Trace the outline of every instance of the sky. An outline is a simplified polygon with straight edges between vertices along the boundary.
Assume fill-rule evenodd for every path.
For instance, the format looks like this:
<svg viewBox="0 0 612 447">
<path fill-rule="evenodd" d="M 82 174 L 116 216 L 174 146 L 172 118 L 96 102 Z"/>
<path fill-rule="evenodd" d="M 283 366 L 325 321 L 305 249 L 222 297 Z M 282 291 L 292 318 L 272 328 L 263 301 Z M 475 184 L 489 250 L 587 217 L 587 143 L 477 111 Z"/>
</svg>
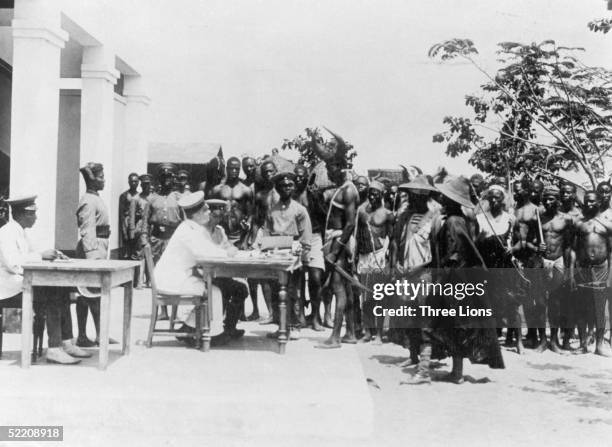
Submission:
<svg viewBox="0 0 612 447">
<path fill-rule="evenodd" d="M 442 164 L 454 173 L 473 173 L 465 157 L 453 160 L 444 155 L 445 145 L 432 142 L 432 135 L 445 129 L 442 123 L 444 116 L 468 114 L 463 97 L 476 91 L 486 79 L 471 66 L 461 63 L 440 63 L 426 57 L 432 44 L 456 37 L 472 39 L 479 51 L 479 62 L 490 71 L 496 71 L 495 44 L 502 41 L 539 42 L 549 38 L 568 46 L 583 46 L 587 51 L 580 56 L 584 63 L 612 68 L 612 36 L 589 32 L 586 24 L 594 18 L 612 16 L 604 0 L 319 0 L 179 0 L 63 0 L 74 14 L 104 31 L 106 41 L 114 44 L 118 54 L 144 75 L 151 100 L 149 140 L 155 142 L 221 142 L 226 156 L 247 153 L 264 154 L 310 127 L 326 125 L 352 143 L 357 150 L 356 169 L 395 168 L 398 164 L 417 165 L 429 173 Z"/>
</svg>

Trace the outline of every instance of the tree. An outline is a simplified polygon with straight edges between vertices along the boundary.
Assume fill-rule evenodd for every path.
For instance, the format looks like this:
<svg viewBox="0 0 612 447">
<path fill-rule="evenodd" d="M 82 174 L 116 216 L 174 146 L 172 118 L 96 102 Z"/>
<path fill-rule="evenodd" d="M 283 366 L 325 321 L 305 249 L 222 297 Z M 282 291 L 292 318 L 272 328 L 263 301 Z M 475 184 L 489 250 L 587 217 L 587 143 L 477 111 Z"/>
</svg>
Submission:
<svg viewBox="0 0 612 447">
<path fill-rule="evenodd" d="M 516 177 L 524 173 L 531 175 L 553 175 L 559 171 L 578 170 L 584 173 L 593 187 L 604 174 L 604 158 L 612 148 L 612 136 L 609 129 L 612 122 L 611 87 L 612 73 L 602 68 L 585 66 L 575 55 L 581 48 L 560 47 L 552 40 L 527 45 L 513 42 L 500 42 L 498 53 L 501 66 L 493 76 L 479 65 L 475 58 L 478 52 L 470 39 L 454 39 L 432 46 L 428 56 L 446 61 L 457 58 L 466 60 L 487 77 L 488 82 L 482 85 L 480 95 L 466 95 L 466 105 L 472 109 L 473 118 L 457 117 L 445 117 L 444 122 L 449 129 L 433 136 L 434 142 L 447 142 L 446 154 L 453 157 L 470 152 L 470 163 L 486 173 Z M 494 133 L 487 136 L 485 130 Z"/>
<path fill-rule="evenodd" d="M 588 27 L 591 31 L 596 32 L 601 32 L 605 34 L 609 32 L 612 27 L 612 18 L 604 18 L 602 19 L 596 19 L 588 23 Z"/>
<path fill-rule="evenodd" d="M 321 134 L 320 128 L 305 128 L 305 135 L 299 135 L 291 139 L 284 139 L 282 146 L 282 150 L 291 149 L 295 149 L 299 154 L 298 163 L 303 165 L 310 170 L 312 168 L 322 160 L 314 152 L 313 140 L 322 145 L 331 152 L 333 152 L 337 143 L 335 138 L 325 140 Z M 347 155 L 349 162 L 352 161 L 357 154 L 351 143 L 344 142 L 348 148 Z"/>
</svg>

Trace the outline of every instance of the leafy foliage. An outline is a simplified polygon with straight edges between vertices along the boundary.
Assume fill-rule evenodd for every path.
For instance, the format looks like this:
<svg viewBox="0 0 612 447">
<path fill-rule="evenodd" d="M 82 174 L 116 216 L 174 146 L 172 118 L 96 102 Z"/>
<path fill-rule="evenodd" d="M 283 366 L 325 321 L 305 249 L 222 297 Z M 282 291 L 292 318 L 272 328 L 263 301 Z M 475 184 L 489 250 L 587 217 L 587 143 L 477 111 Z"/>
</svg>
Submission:
<svg viewBox="0 0 612 447">
<path fill-rule="evenodd" d="M 331 152 L 335 150 L 336 142 L 334 139 L 325 140 L 322 135 L 320 129 L 315 127 L 316 128 L 308 128 L 304 129 L 305 135 L 299 135 L 291 139 L 284 139 L 283 143 L 281 147 L 283 150 L 290 149 L 294 149 L 300 154 L 299 156 L 298 163 L 303 165 L 309 169 L 309 170 L 321 161 L 314 151 L 312 142 L 313 138 Z M 357 154 L 351 143 L 346 142 L 348 149 L 347 154 L 348 162 L 352 161 Z"/>
<path fill-rule="evenodd" d="M 567 170 L 582 170 L 593 186 L 603 175 L 603 160 L 612 148 L 612 134 L 609 129 L 612 122 L 612 72 L 598 67 L 586 67 L 574 55 L 583 48 L 558 47 L 553 40 L 527 44 L 512 42 L 499 42 L 497 51 L 500 67 L 493 76 L 481 68 L 473 57 L 477 52 L 472 41 L 465 39 L 454 39 L 433 46 L 428 53 L 432 57 L 439 57 L 443 60 L 462 58 L 468 61 L 488 78 L 488 82 L 482 85 L 479 94 L 465 96 L 465 105 L 471 109 L 472 117 L 446 117 L 443 122 L 448 129 L 433 136 L 433 141 L 447 144 L 446 154 L 453 157 L 466 153 L 470 154 L 470 164 L 491 175 L 507 175 L 517 178 L 525 173 L 531 176 Z"/>
<path fill-rule="evenodd" d="M 612 18 L 607 18 L 603 19 L 597 19 L 592 21 L 588 23 L 588 27 L 591 31 L 596 32 L 601 32 L 605 34 L 609 32 L 612 27 Z"/>
</svg>

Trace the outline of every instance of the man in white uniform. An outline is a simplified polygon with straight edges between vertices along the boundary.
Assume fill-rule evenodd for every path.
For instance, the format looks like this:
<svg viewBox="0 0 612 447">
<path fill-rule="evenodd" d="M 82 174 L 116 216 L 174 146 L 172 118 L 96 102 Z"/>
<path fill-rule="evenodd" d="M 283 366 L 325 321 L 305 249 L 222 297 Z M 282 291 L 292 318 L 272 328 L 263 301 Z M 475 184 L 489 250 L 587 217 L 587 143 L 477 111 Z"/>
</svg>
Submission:
<svg viewBox="0 0 612 447">
<path fill-rule="evenodd" d="M 36 221 L 36 195 L 6 200 L 11 207 L 13 220 L 6 223 L 0 230 L 0 299 L 5 303 L 21 307 L 23 284 L 23 264 L 31 261 L 52 260 L 65 256 L 60 252 L 54 249 L 48 249 L 41 253 L 34 250 L 25 230 L 32 227 Z M 34 287 L 34 300 L 37 306 L 43 305 L 47 316 L 48 346 L 47 361 L 52 363 L 69 364 L 80 363 L 78 359 L 92 356 L 72 343 L 72 326 L 67 289 L 55 287 Z"/>
<path fill-rule="evenodd" d="M 216 235 L 217 231 L 217 218 L 211 219 L 209 204 L 214 205 L 220 200 L 204 201 L 204 194 L 201 190 L 184 196 L 177 202 L 185 214 L 186 218 L 176 229 L 155 268 L 155 276 L 159 290 L 166 293 L 199 295 L 207 293 L 205 280 L 197 268 L 197 260 L 213 257 L 226 257 L 234 255 L 238 250 L 230 244 L 224 244 Z M 242 285 L 243 291 L 229 290 L 226 285 L 234 280 L 215 282 L 210 301 L 213 302 L 213 315 L 216 302 L 220 302 L 221 297 L 220 288 L 225 292 L 229 292 L 227 309 L 223 332 L 211 338 L 211 346 L 217 346 L 227 343 L 230 339 L 242 337 L 244 331 L 235 329 L 239 314 L 235 311 L 239 301 L 247 297 L 246 286 Z M 195 325 L 195 314 L 192 309 L 182 328 L 184 332 L 192 332 Z"/>
</svg>

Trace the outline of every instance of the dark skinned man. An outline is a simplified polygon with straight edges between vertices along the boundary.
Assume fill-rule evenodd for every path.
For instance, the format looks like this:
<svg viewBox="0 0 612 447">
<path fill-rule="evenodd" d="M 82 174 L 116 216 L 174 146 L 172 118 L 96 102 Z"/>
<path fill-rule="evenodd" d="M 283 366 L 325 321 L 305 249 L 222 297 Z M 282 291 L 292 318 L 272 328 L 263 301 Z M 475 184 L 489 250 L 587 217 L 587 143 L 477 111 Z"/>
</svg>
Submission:
<svg viewBox="0 0 612 447">
<path fill-rule="evenodd" d="M 533 196 L 529 179 L 525 178 L 515 184 L 514 197 L 516 204 L 515 215 L 516 219 L 515 224 L 512 252 L 524 268 L 524 274 L 530 285 L 523 284 L 520 292 L 526 321 L 528 326 L 527 340 L 534 349 L 538 344 L 538 332 L 537 334 L 535 299 L 544 295 L 542 276 L 537 270 L 543 267 L 542 254 L 538 247 L 540 243 L 538 224 L 538 206 L 530 201 Z"/>
<path fill-rule="evenodd" d="M 181 197 L 186 194 L 190 193 L 190 176 L 188 171 L 182 169 L 178 171 L 176 178 L 176 190 Z"/>
<path fill-rule="evenodd" d="M 572 315 L 572 291 L 567 288 L 563 288 L 563 294 L 561 304 L 561 323 L 563 327 L 563 340 L 562 349 L 566 350 L 570 350 L 570 340 L 574 332 L 575 321 Z M 576 227 L 578 223 L 582 218 L 582 212 L 576 205 L 576 186 L 570 183 L 563 183 L 560 188 L 560 205 L 559 210 L 572 218 L 573 227 Z"/>
<path fill-rule="evenodd" d="M 245 185 L 249 187 L 254 188 L 254 184 L 256 180 L 256 176 L 257 166 L 254 158 L 250 157 L 244 157 L 242 161 L 242 169 L 244 173 L 245 177 L 242 181 Z"/>
<path fill-rule="evenodd" d="M 571 286 L 578 289 L 573 295 L 574 300 L 574 314 L 577 318 L 581 352 L 588 353 L 588 348 L 586 336 L 587 322 L 595 319 L 595 354 L 607 357 L 612 355 L 609 349 L 604 348 L 605 316 L 605 307 L 612 281 L 612 276 L 610 270 L 612 266 L 612 222 L 602 218 L 600 208 L 601 197 L 595 191 L 589 191 L 584 195 L 583 217 L 577 224 L 574 246 L 576 255 L 575 276 Z"/>
<path fill-rule="evenodd" d="M 135 240 L 136 250 L 135 256 L 131 259 L 141 261 L 145 258 L 142 250 L 144 246 L 150 244 L 150 226 L 148 221 L 150 204 L 152 181 L 152 177 L 148 174 L 144 174 L 139 177 L 141 185 L 141 193 L 132 201 L 130 205 L 128 230 L 131 238 Z M 146 268 L 142 268 L 145 278 L 145 282 L 148 286 L 149 282 L 148 273 Z M 142 287 L 142 280 L 140 277 L 136 283 L 138 287 Z"/>
<path fill-rule="evenodd" d="M 325 160 L 328 179 L 338 187 L 329 197 L 328 214 L 325 229 L 324 252 L 326 261 L 330 270 L 332 288 L 336 298 L 336 304 L 332 334 L 327 340 L 315 346 L 319 348 L 341 348 L 341 341 L 352 343 L 356 342 L 353 314 L 353 296 L 350 282 L 345 275 L 350 268 L 351 260 L 353 253 L 351 241 L 356 221 L 356 214 L 358 198 L 358 192 L 353 182 L 346 178 L 344 170 L 349 168 L 346 142 L 338 135 L 332 134 L 336 143 L 333 154 L 328 151 L 317 141 L 313 138 L 314 149 L 318 156 Z M 340 335 L 343 321 L 346 316 L 346 334 L 341 340 Z"/>
<path fill-rule="evenodd" d="M 261 182 L 255 184 L 255 190 L 253 215 L 250 241 L 256 241 L 257 233 L 263 227 L 268 211 L 271 207 L 279 198 L 272 179 L 277 173 L 277 169 L 273 161 L 267 159 L 260 167 Z M 270 316 L 261 322 L 262 325 L 278 322 L 278 316 L 275 312 L 275 308 L 272 295 L 271 282 L 266 280 L 262 281 L 248 280 L 249 291 L 253 301 L 257 301 L 257 289 L 259 284 L 261 284 L 265 302 Z"/>
<path fill-rule="evenodd" d="M 358 176 L 354 181 L 356 187 L 359 195 L 359 205 L 361 205 L 367 201 L 368 197 L 368 191 L 369 181 L 367 177 L 363 176 Z"/>
<path fill-rule="evenodd" d="M 139 182 L 139 177 L 137 173 L 131 173 L 128 177 L 128 183 L 129 189 L 123 192 L 119 197 L 119 223 L 118 227 L 120 232 L 120 243 L 119 247 L 120 251 L 120 259 L 132 259 L 133 255 L 136 250 L 134 239 L 130 237 L 129 230 L 129 219 L 130 205 L 131 201 L 137 197 L 138 193 L 137 189 Z"/>
<path fill-rule="evenodd" d="M 86 193 L 81 197 L 76 214 L 80 237 L 76 250 L 76 257 L 86 259 L 108 259 L 110 230 L 108 210 L 98 192 L 104 189 L 105 183 L 103 165 L 90 162 L 80 169 L 86 185 Z M 76 309 L 78 328 L 77 346 L 84 347 L 91 347 L 99 344 L 100 324 L 100 289 L 78 288 L 80 295 L 77 299 Z M 86 331 L 88 308 L 92 315 L 97 334 L 96 343 L 87 338 Z M 117 343 L 111 339 L 110 343 Z"/>
<path fill-rule="evenodd" d="M 393 212 L 385 207 L 383 201 L 383 196 L 386 188 L 379 181 L 373 181 L 369 184 L 368 193 L 368 201 L 358 208 L 357 225 L 367 230 L 362 233 L 365 237 L 356 239 L 356 251 L 358 255 L 357 270 L 361 283 L 371 289 L 374 283 L 383 283 L 388 281 L 387 257 L 390 237 L 393 233 L 393 227 L 395 220 Z M 362 317 L 364 333 L 363 342 L 370 341 L 374 332 L 374 344 L 382 344 L 383 318 L 373 316 L 374 301 L 370 293 L 366 292 L 362 303 L 363 313 Z"/>
<path fill-rule="evenodd" d="M 292 199 L 295 191 L 295 174 L 291 172 L 285 172 L 276 175 L 273 179 L 279 198 L 268 209 L 263 228 L 263 236 L 290 236 L 301 244 L 301 258 L 302 264 L 307 268 L 310 257 L 310 246 L 312 235 L 311 223 L 306 208 Z M 301 272 L 295 271 L 290 274 L 287 296 L 288 300 L 287 305 L 289 312 L 288 324 L 289 328 L 289 340 L 295 340 L 299 338 L 301 308 L 297 291 Z M 278 295 L 278 284 L 274 282 L 274 293 Z"/>
<path fill-rule="evenodd" d="M 404 279 L 416 282 L 430 283 L 432 279 L 430 264 L 432 260 L 430 238 L 433 220 L 439 215 L 439 206 L 432 198 L 432 193 L 437 191 L 424 175 L 417 175 L 412 182 L 400 185 L 400 192 L 409 192 L 411 206 L 398 215 L 390 248 L 390 265 L 394 270 L 394 275 L 400 280 Z M 419 318 L 403 320 L 409 343 L 410 359 L 404 363 L 403 367 L 419 364 L 419 354 L 424 360 L 422 367 L 428 366 L 432 348 L 431 343 L 424 343 L 422 333 L 423 321 Z M 408 297 L 402 299 L 402 304 L 413 307 L 426 304 L 426 293 L 422 292 L 412 300 Z M 423 380 L 428 381 L 429 376 L 420 376 Z"/>
<path fill-rule="evenodd" d="M 560 325 L 560 309 L 563 281 L 569 277 L 569 267 L 571 260 L 571 246 L 573 226 L 571 217 L 558 211 L 560 193 L 557 186 L 546 186 L 542 194 L 542 203 L 545 211 L 540 215 L 541 228 L 545 239 L 539 248 L 543 255 L 544 286 L 547 292 L 545 296 L 535 297 L 537 306 L 540 310 L 540 322 L 546 323 L 542 316 L 547 315 L 550 326 L 550 341 L 548 345 L 553 352 L 561 353 L 558 337 L 558 332 Z M 535 351 L 541 352 L 547 347 L 545 325 L 541 324 L 538 330 L 540 337 L 540 343 Z"/>
<path fill-rule="evenodd" d="M 241 163 L 239 159 L 235 157 L 231 157 L 227 160 L 226 167 L 226 173 L 225 180 L 220 184 L 214 187 L 211 192 L 211 197 L 223 200 L 228 203 L 228 208 L 223 217 L 222 225 L 230 242 L 240 249 L 245 249 L 247 245 L 247 240 L 251 226 L 251 220 L 253 201 L 253 190 L 240 181 L 239 176 L 241 167 Z M 257 304 L 257 297 L 252 297 L 253 305 L 253 313 L 248 317 L 248 321 L 260 319 Z M 246 320 L 243 309 L 241 313 L 241 320 Z"/>
<path fill-rule="evenodd" d="M 181 195 L 174 189 L 176 166 L 171 163 L 162 163 L 158 169 L 158 176 L 159 190 L 150 197 L 149 215 L 147 217 L 147 221 L 150 225 L 151 229 L 150 240 L 154 263 L 156 264 L 166 248 L 173 233 L 183 219 L 183 214 L 178 204 Z M 160 320 L 168 320 L 167 306 L 162 306 Z"/>
</svg>

